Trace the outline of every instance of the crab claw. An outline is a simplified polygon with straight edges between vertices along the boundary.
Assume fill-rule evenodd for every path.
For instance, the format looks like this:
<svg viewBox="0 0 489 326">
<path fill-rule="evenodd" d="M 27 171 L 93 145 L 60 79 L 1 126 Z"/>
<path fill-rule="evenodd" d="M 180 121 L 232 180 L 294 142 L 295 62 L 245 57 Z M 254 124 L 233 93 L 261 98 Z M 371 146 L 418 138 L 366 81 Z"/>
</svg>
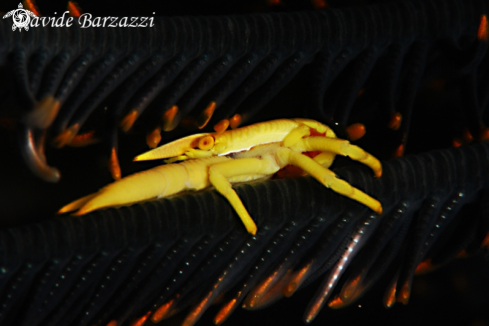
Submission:
<svg viewBox="0 0 489 326">
<path fill-rule="evenodd" d="M 204 136 L 212 134 L 210 133 L 200 133 L 202 134 L 191 135 L 174 141 L 161 146 L 142 154 L 135 157 L 133 161 L 143 161 L 150 160 L 163 159 L 170 158 L 182 155 L 189 151 L 193 149 L 198 146 L 198 141 Z"/>
</svg>

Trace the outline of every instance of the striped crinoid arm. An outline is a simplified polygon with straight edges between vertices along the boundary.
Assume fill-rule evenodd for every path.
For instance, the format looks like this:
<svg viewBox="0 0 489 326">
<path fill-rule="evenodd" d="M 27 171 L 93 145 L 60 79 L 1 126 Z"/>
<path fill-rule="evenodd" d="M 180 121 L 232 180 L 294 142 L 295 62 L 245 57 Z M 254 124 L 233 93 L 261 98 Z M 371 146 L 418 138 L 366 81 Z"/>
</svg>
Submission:
<svg viewBox="0 0 489 326">
<path fill-rule="evenodd" d="M 118 130 L 141 132 L 147 135 L 146 143 L 153 148 L 163 139 L 169 139 L 184 133 L 178 126 L 200 129 L 214 127 L 219 130 L 228 125 L 233 128 L 253 119 L 261 119 L 259 114 L 272 99 L 299 74 L 309 89 L 297 96 L 300 108 L 274 109 L 266 115 L 276 118 L 301 116 L 345 124 L 359 121 L 370 110 L 363 107 L 375 98 L 375 115 L 394 130 L 398 152 L 402 153 L 406 144 L 416 95 L 428 78 L 440 77 L 437 86 L 453 79 L 470 107 L 461 113 L 466 121 L 459 129 L 467 128 L 474 138 L 487 137 L 483 116 L 487 95 L 485 91 L 486 75 L 487 26 L 485 1 L 431 0 L 427 1 L 406 1 L 294 13 L 276 13 L 202 17 L 151 17 L 152 27 L 130 28 L 90 27 L 78 24 L 68 27 L 32 27 L 28 33 L 12 33 L 10 20 L 2 20 L 0 24 L 1 41 L 0 52 L 1 78 L 4 82 L 0 118 L 17 122 L 17 138 L 24 161 L 33 173 L 48 181 L 56 182 L 62 173 L 49 165 L 44 153 L 46 142 L 59 148 L 66 146 L 84 146 L 103 139 L 113 178 L 120 178 Z"/>
<path fill-rule="evenodd" d="M 335 170 L 341 177 L 380 200 L 385 208 L 382 217 L 373 214 L 360 204 L 332 192 L 310 177 L 271 180 L 237 186 L 236 190 L 259 226 L 259 232 L 253 237 L 242 228 L 229 204 L 213 190 L 149 202 L 119 209 L 102 210 L 84 217 L 58 218 L 38 224 L 1 230 L 2 252 L 1 300 L 0 321 L 6 325 L 131 325 L 144 317 L 157 322 L 176 314 L 186 326 L 196 323 L 213 302 L 222 305 L 214 320 L 219 324 L 225 321 L 235 309 L 243 305 L 250 310 L 259 309 L 292 294 L 308 293 L 310 303 L 303 318 L 309 322 L 329 308 L 341 308 L 357 302 L 370 288 L 383 287 L 386 293 L 384 304 L 388 306 L 409 300 L 414 272 L 422 266 L 439 266 L 461 254 L 474 254 L 487 247 L 488 222 L 487 199 L 489 188 L 489 145 L 477 144 L 454 149 L 441 150 L 389 160 L 383 163 L 384 175 L 374 180 L 369 169 L 360 166 Z M 381 278 L 391 280 L 387 288 L 377 284 Z"/>
<path fill-rule="evenodd" d="M 485 285 L 487 266 L 483 259 L 458 261 L 457 266 L 467 263 L 474 278 L 466 277 L 467 270 L 446 268 L 432 276 L 412 277 L 414 272 L 433 269 L 454 257 L 475 253 L 486 242 L 488 201 L 486 145 L 421 154 L 432 150 L 483 139 L 488 117 L 487 0 L 439 0 L 405 1 L 337 8 L 353 3 L 328 1 L 325 11 L 304 11 L 309 3 L 291 9 L 287 0 L 256 15 L 254 9 L 206 9 L 213 17 L 202 17 L 201 2 L 181 3 L 187 8 L 179 12 L 121 2 L 111 13 L 80 3 L 93 16 L 151 16 L 155 10 L 155 29 L 105 28 L 38 28 L 12 33 L 11 18 L 0 20 L 0 192 L 1 214 L 0 325 L 141 325 L 144 321 L 183 322 L 191 312 L 201 317 L 197 324 L 228 321 L 237 324 L 274 324 L 311 319 L 320 311 L 312 323 L 358 324 L 373 320 L 379 323 L 459 323 L 471 323 L 486 311 Z M 312 118 L 325 123 L 364 123 L 368 133 L 357 144 L 382 160 L 408 152 L 417 155 L 385 162 L 383 179 L 374 181 L 370 171 L 349 167 L 335 172 L 388 207 L 382 218 L 371 218 L 360 205 L 330 192 L 310 177 L 237 186 L 238 193 L 263 232 L 253 239 L 245 233 L 227 202 L 212 191 L 99 212 L 83 218 L 54 218 L 54 213 L 66 202 L 95 191 L 111 181 L 106 162 L 109 158 L 113 175 L 130 173 L 150 167 L 128 163 L 151 146 L 197 132 L 185 128 L 202 128 L 202 133 L 275 118 Z M 65 3 L 57 7 L 52 2 L 40 5 L 42 14 L 61 13 Z M 409 306 L 377 310 L 385 293 L 384 305 L 411 300 Z M 320 286 L 338 276 L 332 293 Z M 0 10 L 6 12 L 18 7 L 1 3 Z M 45 183 L 30 172 L 50 181 L 61 180 L 56 185 Z M 221 304 L 209 308 L 209 300 Z M 67 148 L 97 143 L 86 148 Z M 462 315 L 473 310 L 472 319 Z M 277 301 L 277 305 L 255 311 Z M 179 16 L 158 18 L 158 14 Z M 345 257 L 349 265 L 338 264 Z M 287 294 L 292 298 L 277 300 Z"/>
</svg>

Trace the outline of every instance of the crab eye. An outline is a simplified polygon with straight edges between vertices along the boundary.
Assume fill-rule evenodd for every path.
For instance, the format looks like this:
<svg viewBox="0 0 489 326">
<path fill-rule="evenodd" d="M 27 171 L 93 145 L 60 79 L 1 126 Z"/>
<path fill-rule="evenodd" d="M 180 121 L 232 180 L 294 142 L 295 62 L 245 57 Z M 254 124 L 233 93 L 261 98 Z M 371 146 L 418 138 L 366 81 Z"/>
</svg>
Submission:
<svg viewBox="0 0 489 326">
<path fill-rule="evenodd" d="M 214 139 L 212 136 L 208 135 L 201 138 L 198 143 L 198 148 L 202 150 L 207 150 L 211 149 L 214 145 Z"/>
</svg>

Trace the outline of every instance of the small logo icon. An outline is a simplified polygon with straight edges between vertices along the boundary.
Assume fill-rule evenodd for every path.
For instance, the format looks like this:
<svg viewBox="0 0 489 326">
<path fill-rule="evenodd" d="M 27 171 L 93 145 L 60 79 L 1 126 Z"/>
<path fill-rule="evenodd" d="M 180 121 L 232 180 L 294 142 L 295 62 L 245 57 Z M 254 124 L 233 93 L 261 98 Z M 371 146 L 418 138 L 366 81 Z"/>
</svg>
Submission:
<svg viewBox="0 0 489 326">
<path fill-rule="evenodd" d="M 18 28 L 20 33 L 23 27 L 27 32 L 29 29 L 29 25 L 31 17 L 37 17 L 34 13 L 28 10 L 24 9 L 23 8 L 22 3 L 19 3 L 18 8 L 18 9 L 13 10 L 6 13 L 3 17 L 3 19 L 7 18 L 11 16 L 12 16 L 13 22 L 12 30 L 15 31 L 17 27 Z"/>
</svg>

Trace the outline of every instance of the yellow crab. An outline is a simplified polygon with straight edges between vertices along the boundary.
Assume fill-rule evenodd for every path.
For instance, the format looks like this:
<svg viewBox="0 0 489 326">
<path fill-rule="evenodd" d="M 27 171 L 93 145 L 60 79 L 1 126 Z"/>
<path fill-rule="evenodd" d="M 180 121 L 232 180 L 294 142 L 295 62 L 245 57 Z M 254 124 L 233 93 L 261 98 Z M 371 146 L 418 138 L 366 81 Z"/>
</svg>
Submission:
<svg viewBox="0 0 489 326">
<path fill-rule="evenodd" d="M 95 193 L 77 200 L 63 207 L 58 213 L 63 213 L 78 210 L 75 215 L 81 215 L 100 208 L 127 205 L 156 198 L 167 197 L 186 190 L 201 190 L 212 185 L 228 200 L 241 219 L 249 233 L 256 234 L 257 228 L 255 223 L 232 187 L 232 183 L 244 182 L 269 177 L 288 165 L 297 166 L 311 175 L 325 186 L 338 193 L 364 204 L 378 214 L 382 214 L 382 206 L 378 201 L 340 179 L 329 168 L 337 154 L 349 157 L 369 166 L 378 178 L 382 173 L 382 166 L 377 159 L 357 146 L 350 144 L 347 140 L 339 139 L 329 127 L 316 121 L 307 119 L 280 119 L 217 133 L 206 133 L 188 136 L 159 147 L 136 157 L 135 161 L 159 159 L 167 159 L 167 164 L 125 177 L 110 184 Z M 302 152 L 321 152 L 313 158 L 302 154 Z"/>
</svg>

